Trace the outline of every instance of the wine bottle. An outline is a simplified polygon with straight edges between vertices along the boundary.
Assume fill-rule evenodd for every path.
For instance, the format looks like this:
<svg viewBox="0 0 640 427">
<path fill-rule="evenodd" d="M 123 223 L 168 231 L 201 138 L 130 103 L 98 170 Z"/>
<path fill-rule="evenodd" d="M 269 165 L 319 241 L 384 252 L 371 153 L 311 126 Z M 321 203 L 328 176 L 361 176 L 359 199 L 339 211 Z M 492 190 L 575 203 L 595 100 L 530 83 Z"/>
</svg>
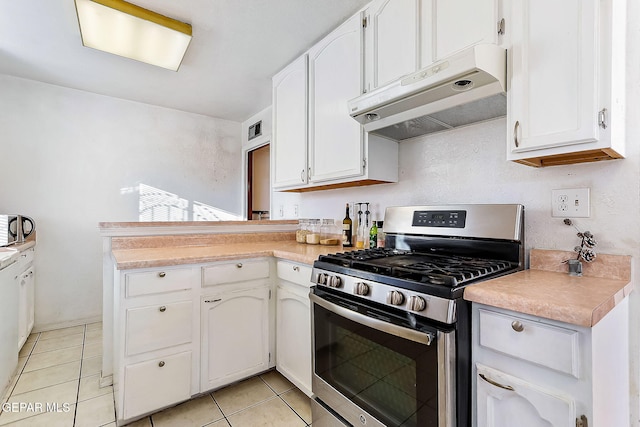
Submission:
<svg viewBox="0 0 640 427">
<path fill-rule="evenodd" d="M 343 247 L 352 247 L 352 221 L 350 217 L 349 210 L 349 205 L 347 202 L 346 207 L 346 214 L 343 220 L 342 243 Z"/>
</svg>

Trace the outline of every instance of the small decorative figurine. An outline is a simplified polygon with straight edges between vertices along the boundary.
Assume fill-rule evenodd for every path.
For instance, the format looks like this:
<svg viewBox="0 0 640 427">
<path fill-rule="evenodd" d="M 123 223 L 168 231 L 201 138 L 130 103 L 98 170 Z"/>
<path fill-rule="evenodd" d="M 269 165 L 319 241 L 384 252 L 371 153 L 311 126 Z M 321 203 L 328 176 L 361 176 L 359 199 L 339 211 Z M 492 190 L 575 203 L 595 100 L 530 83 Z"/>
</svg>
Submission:
<svg viewBox="0 0 640 427">
<path fill-rule="evenodd" d="M 593 262 L 596 258 L 596 254 L 593 249 L 597 244 L 594 235 L 589 231 L 582 232 L 574 225 L 570 219 L 565 219 L 564 222 L 567 225 L 573 225 L 578 232 L 577 235 L 581 240 L 581 244 L 574 247 L 574 251 L 578 254 L 576 260 L 570 260 L 564 261 L 569 264 L 569 274 L 575 276 L 582 276 L 582 265 L 580 259 L 588 263 Z"/>
</svg>

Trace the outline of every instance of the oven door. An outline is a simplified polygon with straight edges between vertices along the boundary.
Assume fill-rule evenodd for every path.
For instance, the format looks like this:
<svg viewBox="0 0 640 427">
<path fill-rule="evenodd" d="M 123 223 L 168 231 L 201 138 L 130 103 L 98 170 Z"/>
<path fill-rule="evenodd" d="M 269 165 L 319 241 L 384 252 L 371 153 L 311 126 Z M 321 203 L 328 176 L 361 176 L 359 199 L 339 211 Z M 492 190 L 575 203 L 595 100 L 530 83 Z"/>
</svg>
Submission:
<svg viewBox="0 0 640 427">
<path fill-rule="evenodd" d="M 313 353 L 314 371 L 312 385 L 314 396 L 322 406 L 327 407 L 349 423 L 356 426 L 451 427 L 456 426 L 455 403 L 455 331 L 439 329 L 409 314 L 393 313 L 350 298 L 313 287 L 310 296 L 312 307 Z"/>
</svg>

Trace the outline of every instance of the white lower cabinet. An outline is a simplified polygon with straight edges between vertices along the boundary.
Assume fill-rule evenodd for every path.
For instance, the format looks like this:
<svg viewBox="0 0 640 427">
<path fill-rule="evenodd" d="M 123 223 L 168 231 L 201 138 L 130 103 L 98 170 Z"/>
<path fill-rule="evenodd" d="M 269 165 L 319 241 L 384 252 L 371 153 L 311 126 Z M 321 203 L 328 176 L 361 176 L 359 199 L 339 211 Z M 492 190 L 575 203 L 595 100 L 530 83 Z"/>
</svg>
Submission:
<svg viewBox="0 0 640 427">
<path fill-rule="evenodd" d="M 199 290 L 199 269 L 195 267 L 169 267 L 161 269 L 148 269 L 116 273 L 114 292 L 114 384 L 117 424 L 121 425 L 152 412 L 188 399 L 199 392 L 198 373 L 199 326 L 194 305 L 195 292 Z"/>
<path fill-rule="evenodd" d="M 225 385 L 268 369 L 270 362 L 269 306 L 270 302 L 270 289 L 268 285 L 250 289 L 202 295 L 201 306 L 202 336 L 201 359 L 201 387 L 203 391 Z"/>
<path fill-rule="evenodd" d="M 312 266 L 293 262 L 278 260 L 269 257 L 234 260 L 198 265 L 119 271 L 114 275 L 113 373 L 117 424 L 124 425 L 144 416 L 198 395 L 277 367 L 280 372 L 307 395 L 311 396 L 311 339 L 309 290 Z M 278 278 L 277 303 L 275 296 L 276 269 Z"/>
<path fill-rule="evenodd" d="M 479 427 L 541 427 L 612 426 L 628 425 L 629 410 L 628 309 L 628 298 L 619 304 L 599 322 L 590 328 L 551 320 L 473 303 L 472 335 L 474 411 L 475 417 L 473 425 Z"/>
<path fill-rule="evenodd" d="M 311 268 L 305 265 L 284 261 L 278 261 L 277 266 L 278 283 L 277 288 L 276 329 L 277 352 L 276 359 L 276 369 L 307 395 L 311 396 L 312 361 L 311 346 L 311 319 L 309 295 Z"/>
</svg>

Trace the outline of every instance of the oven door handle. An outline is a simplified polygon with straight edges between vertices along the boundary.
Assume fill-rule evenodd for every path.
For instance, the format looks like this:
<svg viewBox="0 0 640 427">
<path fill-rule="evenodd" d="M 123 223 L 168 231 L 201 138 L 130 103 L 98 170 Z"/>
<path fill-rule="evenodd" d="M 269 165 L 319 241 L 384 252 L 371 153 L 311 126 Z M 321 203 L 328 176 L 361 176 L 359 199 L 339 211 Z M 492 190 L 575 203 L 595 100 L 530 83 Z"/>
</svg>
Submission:
<svg viewBox="0 0 640 427">
<path fill-rule="evenodd" d="M 312 302 L 336 314 L 353 321 L 380 331 L 394 335 L 416 342 L 429 345 L 434 341 L 435 335 L 431 332 L 418 331 L 400 326 L 378 319 L 367 316 L 332 303 L 310 292 L 309 296 Z"/>
</svg>

